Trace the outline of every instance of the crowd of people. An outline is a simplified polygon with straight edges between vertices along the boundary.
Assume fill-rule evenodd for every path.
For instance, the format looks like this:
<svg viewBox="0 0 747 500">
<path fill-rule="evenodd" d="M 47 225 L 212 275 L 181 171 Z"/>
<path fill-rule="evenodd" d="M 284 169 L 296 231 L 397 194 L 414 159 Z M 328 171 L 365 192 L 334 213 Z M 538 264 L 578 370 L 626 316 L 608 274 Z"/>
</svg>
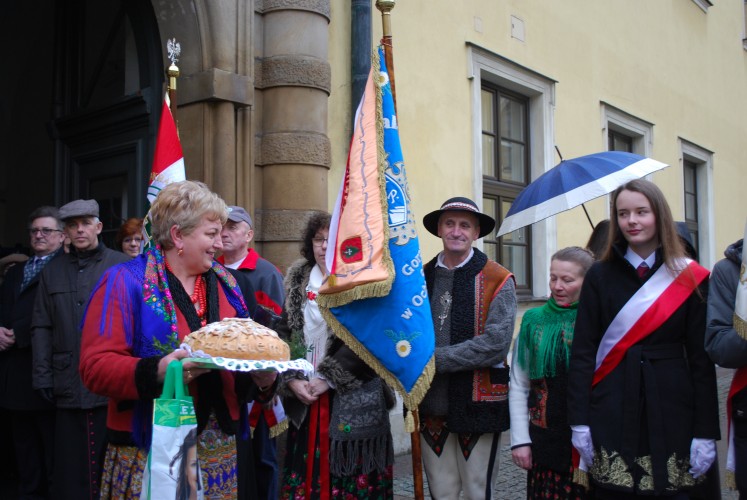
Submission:
<svg viewBox="0 0 747 500">
<path fill-rule="evenodd" d="M 160 396 L 169 363 L 189 356 L 178 346 L 186 334 L 226 317 L 252 318 L 272 327 L 314 371 L 216 371 L 184 359 L 183 380 L 194 398 L 197 427 L 179 447 L 180 465 L 171 464 L 180 498 L 305 499 L 393 498 L 393 454 L 389 412 L 397 404 L 393 391 L 328 327 L 315 299 L 330 273 L 326 266 L 331 216 L 317 211 L 304 223 L 299 258 L 284 275 L 251 247 L 255 226 L 246 208 L 228 205 L 201 182 L 184 181 L 166 185 L 150 208 L 151 246 L 143 252 L 143 219 L 126 219 L 116 234 L 116 250 L 104 246 L 97 202 L 77 199 L 59 208 L 41 206 L 28 216 L 31 256 L 8 259 L 0 292 L 0 408 L 9 421 L 12 463 L 17 471 L 17 498 L 140 498 L 148 465 L 154 400 Z M 442 250 L 423 266 L 435 333 L 435 377 L 418 410 L 422 460 L 431 495 L 434 499 L 500 499 L 496 486 L 501 433 L 510 430 L 512 461 L 527 472 L 527 499 L 621 499 L 662 496 L 676 499 L 720 498 L 716 441 L 721 439 L 715 365 L 737 369 L 728 399 L 729 436 L 727 470 L 742 498 L 747 498 L 747 313 L 747 285 L 741 239 L 729 247 L 711 274 L 697 263 L 697 254 L 686 230 L 677 226 L 663 193 L 650 181 L 638 180 L 622 185 L 611 196 L 611 219 L 598 226 L 586 246 L 562 248 L 550 258 L 550 297 L 542 306 L 526 311 L 514 336 L 518 308 L 514 275 L 475 246 L 476 241 L 494 231 L 496 221 L 468 198 L 453 197 L 423 218 L 424 229 L 441 240 Z M 359 415 L 355 428 L 336 429 L 330 418 Z M 288 429 L 279 443 L 275 436 L 283 430 L 272 412 L 282 404 Z M 254 404 L 262 408 L 251 421 L 247 413 Z"/>
</svg>

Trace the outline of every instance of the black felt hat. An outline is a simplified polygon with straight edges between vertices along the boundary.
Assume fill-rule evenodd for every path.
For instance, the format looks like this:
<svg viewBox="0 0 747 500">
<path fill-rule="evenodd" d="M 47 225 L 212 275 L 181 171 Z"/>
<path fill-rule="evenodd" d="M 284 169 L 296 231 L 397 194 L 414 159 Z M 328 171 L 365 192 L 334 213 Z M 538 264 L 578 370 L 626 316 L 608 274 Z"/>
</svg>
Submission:
<svg viewBox="0 0 747 500">
<path fill-rule="evenodd" d="M 480 230 L 479 239 L 492 232 L 495 227 L 495 220 L 490 216 L 480 212 L 475 202 L 465 197 L 454 197 L 443 203 L 440 209 L 432 212 L 424 216 L 423 221 L 424 227 L 433 235 L 438 236 L 438 224 L 441 214 L 448 211 L 461 211 L 473 213 L 478 218 Z"/>
</svg>

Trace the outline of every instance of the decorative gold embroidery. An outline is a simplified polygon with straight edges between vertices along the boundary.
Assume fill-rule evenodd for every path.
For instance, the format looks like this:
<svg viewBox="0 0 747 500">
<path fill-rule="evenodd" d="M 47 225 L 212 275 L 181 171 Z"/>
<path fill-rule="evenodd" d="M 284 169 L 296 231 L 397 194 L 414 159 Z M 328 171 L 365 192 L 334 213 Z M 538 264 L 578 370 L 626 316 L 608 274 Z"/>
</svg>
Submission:
<svg viewBox="0 0 747 500">
<path fill-rule="evenodd" d="M 668 483 L 663 491 L 670 492 L 675 492 L 692 486 L 702 481 L 705 476 L 695 480 L 689 472 L 689 459 L 679 459 L 676 454 L 672 454 L 667 461 L 667 475 Z M 637 489 L 642 492 L 654 491 L 654 484 L 652 459 L 650 455 L 647 456 L 635 458 L 636 465 L 641 468 L 642 474 L 639 480 Z"/>
<path fill-rule="evenodd" d="M 632 475 L 621 456 L 616 452 L 610 453 L 603 447 L 595 457 L 590 472 L 593 477 L 598 483 L 633 488 L 634 484 Z"/>
<path fill-rule="evenodd" d="M 635 459 L 635 463 L 644 471 L 639 481 L 639 491 L 653 491 L 654 487 L 653 468 L 651 456 L 649 455 L 644 457 L 639 457 Z"/>
<path fill-rule="evenodd" d="M 703 480 L 701 479 L 695 480 L 689 472 L 689 457 L 685 459 L 679 459 L 676 454 L 672 454 L 667 461 L 667 465 L 668 479 L 674 490 L 679 490 L 686 487 L 690 487 Z M 701 478 L 705 478 L 704 474 Z"/>
</svg>

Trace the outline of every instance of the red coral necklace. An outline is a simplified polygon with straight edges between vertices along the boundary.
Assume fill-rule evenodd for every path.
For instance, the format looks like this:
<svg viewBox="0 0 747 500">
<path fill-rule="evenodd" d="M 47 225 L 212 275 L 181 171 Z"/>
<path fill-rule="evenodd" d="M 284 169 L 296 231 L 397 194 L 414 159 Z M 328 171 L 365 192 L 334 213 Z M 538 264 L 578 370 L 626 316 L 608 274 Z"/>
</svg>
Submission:
<svg viewBox="0 0 747 500">
<path fill-rule="evenodd" d="M 204 277 L 198 276 L 195 283 L 194 293 L 190 295 L 190 299 L 195 306 L 197 314 L 201 321 L 201 325 L 205 326 L 207 322 L 205 316 L 207 303 L 206 296 L 206 285 Z"/>
<path fill-rule="evenodd" d="M 202 326 L 206 326 L 207 322 L 205 314 L 207 306 L 206 293 L 206 283 L 203 276 L 197 276 L 195 283 L 194 291 L 190 296 L 190 301 L 194 304 L 198 318 L 199 318 Z M 174 273 L 167 259 L 164 259 L 165 266 L 173 275 Z"/>
</svg>

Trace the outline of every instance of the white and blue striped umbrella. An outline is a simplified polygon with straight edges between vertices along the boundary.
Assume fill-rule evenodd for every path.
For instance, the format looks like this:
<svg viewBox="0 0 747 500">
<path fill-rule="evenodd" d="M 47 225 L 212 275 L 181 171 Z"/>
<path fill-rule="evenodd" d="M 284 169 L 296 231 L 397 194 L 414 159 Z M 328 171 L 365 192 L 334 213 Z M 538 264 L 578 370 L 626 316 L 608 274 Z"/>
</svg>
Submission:
<svg viewBox="0 0 747 500">
<path fill-rule="evenodd" d="M 557 214 L 609 193 L 629 181 L 640 178 L 664 168 L 668 165 L 655 160 L 631 153 L 616 151 L 608 151 L 563 161 L 536 179 L 520 192 L 506 215 L 497 234 L 498 237 Z"/>
</svg>

